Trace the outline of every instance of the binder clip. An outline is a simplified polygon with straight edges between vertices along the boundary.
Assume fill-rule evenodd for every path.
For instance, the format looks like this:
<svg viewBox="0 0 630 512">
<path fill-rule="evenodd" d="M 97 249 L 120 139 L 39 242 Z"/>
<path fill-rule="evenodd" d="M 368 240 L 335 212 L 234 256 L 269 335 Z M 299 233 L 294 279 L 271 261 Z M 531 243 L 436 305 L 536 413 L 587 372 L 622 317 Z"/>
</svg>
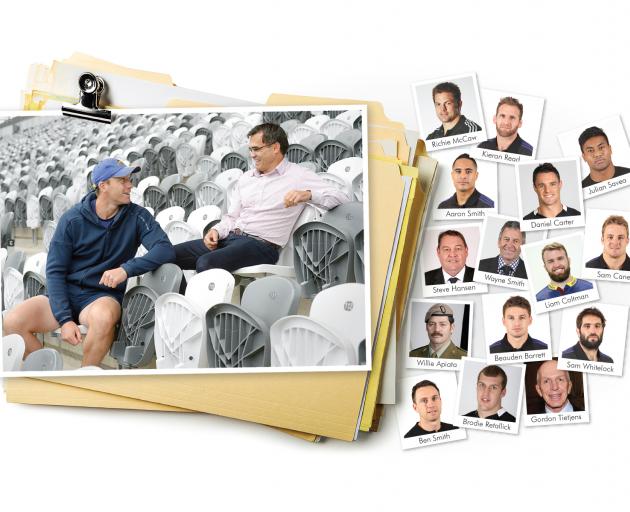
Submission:
<svg viewBox="0 0 630 512">
<path fill-rule="evenodd" d="M 99 100 L 106 87 L 104 80 L 100 77 L 89 72 L 85 72 L 79 77 L 78 82 L 80 90 L 79 103 L 72 105 L 62 105 L 62 114 L 67 116 L 90 120 L 107 124 L 111 124 L 112 120 L 112 116 L 111 111 L 99 108 Z"/>
</svg>

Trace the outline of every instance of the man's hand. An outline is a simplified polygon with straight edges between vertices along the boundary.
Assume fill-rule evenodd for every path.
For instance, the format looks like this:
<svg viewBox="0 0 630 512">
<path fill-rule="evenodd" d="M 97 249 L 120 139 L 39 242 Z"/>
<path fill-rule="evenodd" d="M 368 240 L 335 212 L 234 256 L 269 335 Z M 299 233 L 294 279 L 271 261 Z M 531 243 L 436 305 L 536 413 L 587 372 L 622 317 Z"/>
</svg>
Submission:
<svg viewBox="0 0 630 512">
<path fill-rule="evenodd" d="M 115 269 L 109 270 L 104 272 L 99 283 L 103 285 L 111 288 L 115 288 L 121 283 L 125 281 L 128 277 L 126 271 L 121 267 Z"/>
<path fill-rule="evenodd" d="M 62 340 L 72 345 L 79 345 L 82 341 L 82 336 L 78 326 L 74 321 L 68 321 L 61 326 L 61 336 Z"/>
<path fill-rule="evenodd" d="M 291 190 L 285 195 L 284 200 L 284 204 L 286 208 L 295 206 L 300 203 L 306 202 L 312 199 L 312 193 L 308 190 L 304 191 L 296 190 Z"/>
<path fill-rule="evenodd" d="M 203 240 L 204 244 L 209 250 L 213 250 L 217 248 L 218 243 L 219 239 L 219 234 L 216 229 L 212 228 L 206 234 Z"/>
</svg>

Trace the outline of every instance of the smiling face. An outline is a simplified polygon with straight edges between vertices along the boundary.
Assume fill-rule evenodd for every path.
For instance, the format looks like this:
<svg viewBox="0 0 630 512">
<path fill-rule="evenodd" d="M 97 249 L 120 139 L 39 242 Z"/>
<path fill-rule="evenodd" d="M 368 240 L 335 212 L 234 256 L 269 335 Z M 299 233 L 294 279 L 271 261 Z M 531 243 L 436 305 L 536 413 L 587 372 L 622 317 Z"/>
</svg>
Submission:
<svg viewBox="0 0 630 512">
<path fill-rule="evenodd" d="M 515 306 L 507 307 L 503 316 L 502 321 L 508 335 L 515 338 L 520 338 L 528 335 L 528 329 L 532 322 L 532 318 L 527 309 Z"/>
<path fill-rule="evenodd" d="M 582 155 L 585 161 L 588 165 L 591 171 L 605 171 L 612 163 L 612 149 L 605 137 L 601 135 L 597 135 L 586 140 L 582 148 Z"/>
<path fill-rule="evenodd" d="M 456 275 L 464 268 L 468 254 L 468 250 L 463 240 L 458 236 L 446 235 L 443 236 L 437 249 L 437 255 L 443 270 L 452 276 Z"/>
<path fill-rule="evenodd" d="M 473 161 L 467 158 L 458 158 L 453 164 L 451 175 L 454 186 L 457 191 L 463 193 L 471 193 L 475 189 L 475 185 L 478 177 L 478 172 L 476 166 Z"/>
<path fill-rule="evenodd" d="M 99 184 L 100 190 L 99 196 L 101 194 L 105 200 L 119 206 L 131 203 L 131 190 L 133 186 L 130 175 L 125 177 L 113 177 Z"/>
<path fill-rule="evenodd" d="M 521 231 L 515 228 L 505 228 L 502 232 L 498 241 L 498 246 L 500 255 L 505 262 L 509 264 L 516 260 L 520 256 L 523 239 Z"/>
<path fill-rule="evenodd" d="M 273 171 L 278 166 L 282 160 L 283 156 L 280 150 L 280 144 L 278 143 L 267 144 L 263 142 L 263 132 L 261 131 L 251 136 L 249 140 L 249 151 L 256 169 L 262 174 Z"/>
<path fill-rule="evenodd" d="M 604 326 L 600 317 L 595 315 L 587 315 L 582 318 L 582 322 L 580 328 L 576 330 L 579 337 L 580 344 L 584 347 L 590 350 L 597 350 L 603 341 Z"/>
<path fill-rule="evenodd" d="M 522 121 L 520 117 L 520 112 L 519 108 L 513 105 L 503 104 L 498 108 L 497 112 L 493 118 L 493 122 L 495 123 L 497 133 L 499 136 L 508 138 L 514 136 L 522 125 Z"/>
<path fill-rule="evenodd" d="M 440 121 L 444 124 L 450 123 L 458 118 L 460 114 L 461 105 L 461 101 L 457 104 L 452 93 L 448 92 L 439 92 L 434 95 L 434 105 L 436 114 Z"/>
<path fill-rule="evenodd" d="M 426 422 L 436 422 L 440 420 L 441 412 L 441 400 L 439 392 L 434 386 L 424 386 L 416 389 L 413 405 L 413 409 L 419 414 L 420 419 Z"/>
<path fill-rule="evenodd" d="M 502 388 L 502 380 L 501 376 L 487 376 L 483 374 L 480 374 L 477 383 L 477 394 L 478 410 L 480 417 L 487 417 L 497 412 L 502 407 L 501 402 L 506 393 L 506 389 Z"/>
<path fill-rule="evenodd" d="M 612 258 L 620 258 L 625 255 L 629 240 L 626 227 L 618 224 L 609 223 L 605 228 L 602 238 L 603 250 L 604 254 Z"/>
<path fill-rule="evenodd" d="M 550 250 L 544 251 L 543 256 L 544 266 L 551 280 L 558 282 L 566 281 L 570 275 L 570 260 L 564 250 L 560 249 L 552 249 Z"/>
<path fill-rule="evenodd" d="M 558 412 L 565 406 L 572 388 L 572 384 L 568 372 L 557 368 L 557 361 L 550 360 L 542 364 L 539 368 L 537 374 L 537 378 L 536 391 L 543 399 L 550 410 L 554 412 Z"/>
<path fill-rule="evenodd" d="M 534 184 L 534 189 L 537 195 L 539 203 L 539 206 L 544 206 L 551 207 L 561 205 L 560 192 L 562 188 L 562 182 L 554 172 L 541 172 L 536 176 L 536 180 Z"/>
</svg>

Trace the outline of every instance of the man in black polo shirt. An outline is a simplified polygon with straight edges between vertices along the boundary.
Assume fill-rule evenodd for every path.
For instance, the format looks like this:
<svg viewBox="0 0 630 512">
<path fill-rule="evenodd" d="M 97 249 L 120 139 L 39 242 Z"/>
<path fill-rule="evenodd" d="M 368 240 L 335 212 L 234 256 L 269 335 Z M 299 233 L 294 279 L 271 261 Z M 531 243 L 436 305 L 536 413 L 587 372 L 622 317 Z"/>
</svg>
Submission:
<svg viewBox="0 0 630 512">
<path fill-rule="evenodd" d="M 494 365 L 490 365 L 485 367 L 479 372 L 477 380 L 477 396 L 478 408 L 465 414 L 464 416 L 471 417 L 510 422 L 515 422 L 516 418 L 502 407 L 502 398 L 507 394 L 507 376 L 504 370 L 498 366 Z"/>
<path fill-rule="evenodd" d="M 588 268 L 605 269 L 626 271 L 630 271 L 630 259 L 626 252 L 629 240 L 629 230 L 628 223 L 623 216 L 615 215 L 610 215 L 604 222 L 602 226 L 602 239 L 603 251 L 601 255 L 588 261 L 585 266 Z"/>
<path fill-rule="evenodd" d="M 520 296 L 512 296 L 503 305 L 502 323 L 506 329 L 506 333 L 502 339 L 490 345 L 490 354 L 542 350 L 549 348 L 547 344 L 531 337 L 528 332 L 529 327 L 532 323 L 531 306 L 528 300 Z"/>
<path fill-rule="evenodd" d="M 481 127 L 473 121 L 466 118 L 461 112 L 462 103 L 461 96 L 461 92 L 458 86 L 451 82 L 444 82 L 435 86 L 432 91 L 432 95 L 435 108 L 436 114 L 442 124 L 427 136 L 428 140 L 480 131 Z"/>
<path fill-rule="evenodd" d="M 533 151 L 532 145 L 523 140 L 518 134 L 518 130 L 522 125 L 523 105 L 516 99 L 512 97 L 505 97 L 500 99 L 493 120 L 495 124 L 497 136 L 479 144 L 479 148 L 516 154 L 531 156 Z"/>
<path fill-rule="evenodd" d="M 584 161 L 588 164 L 591 173 L 582 180 L 583 188 L 630 173 L 630 169 L 625 167 L 616 166 L 611 162 L 612 148 L 609 143 L 608 137 L 603 130 L 597 127 L 590 127 L 583 131 L 578 140 Z"/>
<path fill-rule="evenodd" d="M 534 190 L 538 197 L 539 207 L 522 218 L 528 220 L 560 217 L 579 216 L 580 212 L 573 208 L 562 204 L 560 194 L 563 184 L 558 170 L 550 163 L 543 163 L 536 167 L 533 172 L 533 182 Z"/>
<path fill-rule="evenodd" d="M 428 380 L 423 380 L 413 386 L 411 396 L 412 396 L 413 408 L 419 415 L 419 420 L 403 437 L 408 438 L 457 429 L 458 427 L 448 423 L 441 422 L 441 409 L 442 405 L 440 393 L 436 384 Z"/>
<path fill-rule="evenodd" d="M 562 357 L 568 359 L 588 360 L 596 362 L 613 363 L 613 359 L 598 350 L 603 340 L 603 335 L 606 323 L 603 313 L 598 308 L 590 307 L 581 311 L 576 318 L 576 332 L 578 336 L 578 343 L 562 352 Z"/>
<path fill-rule="evenodd" d="M 477 163 L 469 154 L 463 153 L 456 158 L 452 165 L 451 178 L 456 191 L 453 195 L 439 204 L 437 209 L 466 208 L 490 208 L 494 207 L 494 201 L 477 190 L 475 186 L 478 176 Z"/>
</svg>

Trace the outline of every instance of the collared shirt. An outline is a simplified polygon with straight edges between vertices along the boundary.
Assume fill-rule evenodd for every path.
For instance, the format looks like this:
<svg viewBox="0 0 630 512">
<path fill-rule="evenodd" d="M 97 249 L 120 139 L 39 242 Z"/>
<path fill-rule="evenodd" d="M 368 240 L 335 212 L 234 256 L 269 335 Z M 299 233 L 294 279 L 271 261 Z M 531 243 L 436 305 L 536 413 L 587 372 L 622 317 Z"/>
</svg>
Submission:
<svg viewBox="0 0 630 512">
<path fill-rule="evenodd" d="M 588 268 L 606 269 L 610 269 L 604 258 L 602 253 L 602 255 L 588 261 L 585 266 Z M 624 271 L 630 271 L 630 258 L 626 254 L 624 261 L 619 270 Z"/>
<path fill-rule="evenodd" d="M 533 152 L 533 147 L 528 143 L 521 138 L 518 132 L 515 140 L 502 152 L 531 156 Z M 499 151 L 497 138 L 495 137 L 479 144 L 477 147 L 481 148 L 495 151 Z"/>
<path fill-rule="evenodd" d="M 494 207 L 494 201 L 487 196 L 481 193 L 475 188 L 473 192 L 463 205 L 459 205 L 457 201 L 457 195 L 456 193 L 447 199 L 443 201 L 438 205 L 438 209 L 463 208 L 490 208 Z"/>
<path fill-rule="evenodd" d="M 545 406 L 545 413 L 552 414 L 557 414 L 562 413 L 573 412 L 574 410 L 573 406 L 572 405 L 568 399 L 567 400 L 564 406 L 561 410 L 556 412 L 549 409 L 546 403 Z"/>
<path fill-rule="evenodd" d="M 331 186 L 311 170 L 290 162 L 285 158 L 273 171 L 263 174 L 256 170 L 248 170 L 237 182 L 230 210 L 214 228 L 219 234 L 220 239 L 226 238 L 230 232 L 237 228 L 242 231 L 281 246 L 286 244 L 297 219 L 305 207 L 304 203 L 288 208 L 284 207 L 284 197 L 290 190 L 311 190 L 311 203 L 327 210 L 350 200 L 346 193 Z"/>
<path fill-rule="evenodd" d="M 506 275 L 513 276 L 520 262 L 520 257 L 518 257 L 511 263 L 507 264 L 499 254 L 498 259 L 498 266 L 497 270 L 500 275 L 501 273 L 501 269 L 506 266 L 510 269 L 509 273 L 507 274 L 503 274 L 501 275 Z"/>
<path fill-rule="evenodd" d="M 433 349 L 429 343 L 429 357 L 432 357 L 441 358 L 444 353 L 449 347 L 452 343 L 452 340 L 447 341 L 449 342 L 443 344 L 443 345 L 437 352 L 433 350 Z"/>
<path fill-rule="evenodd" d="M 614 174 L 610 179 L 616 178 L 616 177 L 630 173 L 630 169 L 625 167 L 618 166 L 614 166 Z M 601 182 L 596 182 L 591 178 L 589 173 L 582 181 L 582 187 L 585 188 L 595 184 L 605 182 L 609 180 L 604 180 Z"/>
<path fill-rule="evenodd" d="M 456 278 L 458 283 L 460 282 L 464 282 L 464 279 L 466 267 L 465 265 L 455 276 L 452 276 L 446 272 L 443 268 L 441 269 L 443 274 L 444 282 L 446 284 L 450 284 L 450 283 L 449 279 Z"/>
<path fill-rule="evenodd" d="M 567 206 L 563 204 L 562 209 L 555 217 L 560 217 L 579 216 L 580 212 L 573 208 Z M 532 212 L 531 212 L 524 217 L 524 220 L 540 219 L 549 218 L 539 213 L 538 207 Z"/>
<path fill-rule="evenodd" d="M 545 350 L 549 347 L 547 344 L 539 340 L 533 338 L 528 334 L 527 340 L 525 342 L 520 348 L 514 348 L 509 342 L 507 338 L 507 332 L 502 339 L 490 345 L 490 353 L 493 354 L 499 353 L 518 352 L 540 350 Z"/>
<path fill-rule="evenodd" d="M 588 290 L 593 288 L 593 284 L 588 281 L 577 278 L 571 275 L 564 288 L 560 287 L 553 283 L 550 283 L 536 294 L 536 300 L 540 301 L 558 297 L 561 296 Z"/>
<path fill-rule="evenodd" d="M 443 125 L 441 125 L 427 136 L 427 140 L 468 133 L 476 132 L 481 130 L 480 126 L 472 120 L 468 120 L 464 115 L 460 115 L 460 118 L 454 127 L 447 131 L 445 131 Z"/>
<path fill-rule="evenodd" d="M 588 361 L 589 359 L 587 355 L 581 346 L 579 342 L 573 346 L 567 349 L 562 352 L 562 358 L 582 360 Z M 597 355 L 596 362 L 612 363 L 614 362 L 612 358 L 598 350 L 597 351 Z"/>
</svg>

